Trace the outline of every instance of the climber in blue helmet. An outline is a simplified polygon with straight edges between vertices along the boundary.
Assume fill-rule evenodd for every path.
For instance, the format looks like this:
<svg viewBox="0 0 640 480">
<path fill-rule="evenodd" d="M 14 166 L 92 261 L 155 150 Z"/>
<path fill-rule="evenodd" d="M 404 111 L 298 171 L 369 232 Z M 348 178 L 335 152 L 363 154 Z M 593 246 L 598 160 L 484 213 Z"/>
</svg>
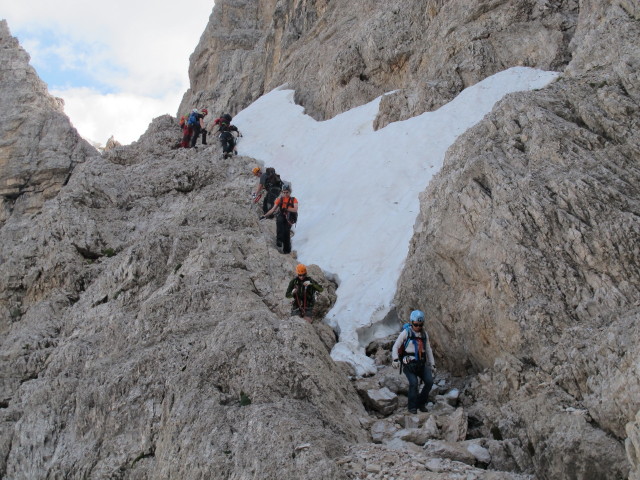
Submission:
<svg viewBox="0 0 640 480">
<path fill-rule="evenodd" d="M 413 310 L 410 315 L 410 322 L 404 326 L 392 349 L 392 363 L 394 367 L 401 367 L 409 382 L 408 401 L 408 411 L 414 415 L 418 411 L 427 411 L 426 406 L 428 395 L 433 385 L 433 377 L 435 373 L 435 363 L 427 332 L 425 330 L 425 314 L 420 310 Z M 420 378 L 425 383 L 419 394 L 418 392 Z"/>
</svg>

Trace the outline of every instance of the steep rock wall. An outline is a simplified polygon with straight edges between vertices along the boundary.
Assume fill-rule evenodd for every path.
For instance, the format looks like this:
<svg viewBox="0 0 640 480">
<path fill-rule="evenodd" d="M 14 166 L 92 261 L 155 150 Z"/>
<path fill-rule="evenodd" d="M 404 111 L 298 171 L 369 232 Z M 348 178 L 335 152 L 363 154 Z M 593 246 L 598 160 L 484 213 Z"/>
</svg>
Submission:
<svg viewBox="0 0 640 480">
<path fill-rule="evenodd" d="M 640 349 L 636 340 L 640 335 L 640 134 L 639 44 L 640 30 L 637 12 L 625 2 L 583 2 L 574 45 L 576 56 L 561 79 L 542 91 L 511 95 L 449 150 L 444 167 L 421 198 L 422 208 L 396 300 L 404 308 L 423 308 L 428 314 L 438 354 L 451 370 L 473 372 L 488 368 L 472 390 L 476 412 L 487 428 L 529 442 L 538 474 L 543 478 L 623 478 L 628 468 L 624 460 L 625 423 L 633 421 L 640 406 Z"/>
<path fill-rule="evenodd" d="M 216 3 L 208 26 L 191 58 L 190 74 L 191 88 L 184 96 L 179 112 L 202 106 L 234 113 L 271 89 L 286 83 L 296 91 L 296 101 L 305 107 L 307 113 L 317 119 L 326 119 L 393 90 L 399 90 L 384 100 L 378 126 L 434 109 L 450 100 L 464 88 L 510 66 L 525 65 L 549 70 L 562 69 L 570 59 L 570 45 L 579 9 L 577 0 L 545 2 L 529 1 L 448 0 L 372 2 L 365 0 L 310 1 L 288 0 L 223 0 Z"/>
<path fill-rule="evenodd" d="M 101 156 L 78 135 L 28 63 L 28 56 L 0 23 L 3 62 L 1 78 L 2 150 L 3 207 L 7 213 L 0 225 L 0 478 L 245 478 L 249 475 L 265 478 L 345 478 L 335 459 L 344 453 L 344 446 L 364 438 L 360 422 L 367 414 L 343 371 L 328 356 L 335 339 L 333 332 L 321 323 L 313 327 L 300 319 L 290 318 L 284 292 L 296 259 L 280 256 L 269 240 L 274 233 L 259 224 L 256 214 L 242 200 L 254 183 L 251 158 L 221 159 L 213 146 L 206 150 L 171 150 L 181 132 L 174 118 L 157 118 L 139 142 L 127 147 L 115 147 Z M 335 287 L 316 266 L 309 266 L 313 276 L 323 283 L 327 292 L 319 301 L 320 316 L 335 299 Z"/>
<path fill-rule="evenodd" d="M 251 158 L 221 159 L 217 148 L 194 150 L 170 150 L 180 132 L 174 118 L 158 117 L 139 142 L 127 147 L 118 147 L 77 167 L 66 185 L 23 230 L 0 229 L 0 253 L 9 260 L 0 265 L 0 275 L 11 275 L 20 289 L 25 290 L 21 315 L 13 320 L 0 344 L 1 409 L 0 476 L 11 478 L 290 478 L 344 478 L 335 460 L 349 443 L 364 439 L 359 420 L 367 415 L 347 377 L 329 357 L 334 332 L 321 324 L 313 327 L 300 318 L 290 318 L 284 292 L 295 265 L 294 258 L 281 256 L 268 241 L 273 235 L 258 223 L 257 215 L 242 200 L 254 183 Z M 330 292 L 321 299 L 321 313 L 329 308 L 334 287 L 316 266 L 309 269 Z"/>
<path fill-rule="evenodd" d="M 97 151 L 78 135 L 63 111 L 61 100 L 49 95 L 46 87 L 29 64 L 29 56 L 11 35 L 6 21 L 0 19 L 0 102 L 2 106 L 3 120 L 0 124 L 0 226 L 14 213 L 35 214 L 41 209 L 43 202 L 55 196 L 68 177 L 75 164 L 85 161 L 88 157 L 97 155 Z"/>
</svg>

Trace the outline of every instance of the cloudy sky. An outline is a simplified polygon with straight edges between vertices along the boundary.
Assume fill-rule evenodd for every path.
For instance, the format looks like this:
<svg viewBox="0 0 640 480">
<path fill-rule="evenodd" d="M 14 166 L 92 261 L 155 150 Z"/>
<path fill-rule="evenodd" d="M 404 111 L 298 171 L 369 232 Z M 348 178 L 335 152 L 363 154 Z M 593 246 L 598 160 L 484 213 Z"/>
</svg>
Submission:
<svg viewBox="0 0 640 480">
<path fill-rule="evenodd" d="M 0 17 L 6 19 L 11 31 L 31 57 L 31 64 L 49 87 L 50 93 L 65 100 L 65 111 L 75 126 L 86 139 L 103 144 L 112 135 L 123 144 L 135 141 L 146 129 L 152 118 L 167 113 L 175 115 L 183 94 L 188 88 L 188 62 L 205 28 L 214 5 L 214 0 L 190 0 L 186 2 L 171 0 L 115 0 L 99 3 L 82 0 L 3 1 Z"/>
</svg>

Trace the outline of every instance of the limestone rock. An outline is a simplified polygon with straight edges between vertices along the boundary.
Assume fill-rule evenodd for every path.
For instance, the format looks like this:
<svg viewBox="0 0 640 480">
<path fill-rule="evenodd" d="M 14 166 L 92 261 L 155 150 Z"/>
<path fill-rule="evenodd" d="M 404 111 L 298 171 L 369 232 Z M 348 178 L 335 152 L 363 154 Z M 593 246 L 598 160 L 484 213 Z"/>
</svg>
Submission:
<svg viewBox="0 0 640 480">
<path fill-rule="evenodd" d="M 380 420 L 373 423 L 371 427 L 371 435 L 373 443 L 382 443 L 389 438 L 398 430 L 397 426 L 385 420 Z"/>
<path fill-rule="evenodd" d="M 625 446 L 628 460 L 631 466 L 631 470 L 629 474 L 629 480 L 640 480 L 640 410 L 636 415 L 635 422 L 629 422 L 626 426 L 627 439 L 625 441 Z"/>
<path fill-rule="evenodd" d="M 228 110 L 236 112 L 275 87 L 285 84 L 296 90 L 296 101 L 304 106 L 307 113 L 318 119 L 325 119 L 372 100 L 386 92 L 397 91 L 383 99 L 378 126 L 437 108 L 452 98 L 463 89 L 502 69 L 518 65 L 550 69 L 562 69 L 571 57 L 570 42 L 575 32 L 579 9 L 577 0 L 528 4 L 513 0 L 494 3 L 482 1 L 450 0 L 371 2 L 367 0 L 351 0 L 303 2 L 255 0 L 221 0 L 216 3 L 208 25 L 190 61 L 190 88 L 183 98 L 179 113 L 205 105 L 221 105 Z"/>
<path fill-rule="evenodd" d="M 387 369 L 380 377 L 380 385 L 384 386 L 393 392 L 397 394 L 402 394 L 406 395 L 408 391 L 408 381 L 405 375 L 399 375 L 397 369 Z"/>
<path fill-rule="evenodd" d="M 467 432 L 467 416 L 463 407 L 456 409 L 454 413 L 446 418 L 446 422 L 443 426 L 442 433 L 444 440 L 451 442 L 458 442 L 465 440 Z"/>
<path fill-rule="evenodd" d="M 267 91 L 287 82 L 309 114 L 322 120 L 384 94 L 375 128 L 440 107 L 467 86 L 509 66 L 526 65 L 563 72 L 558 81 L 541 91 L 510 95 L 449 150 L 444 167 L 421 197 L 421 209 L 395 300 L 400 317 L 415 306 L 426 311 L 439 368 L 468 377 L 459 400 L 491 458 L 490 471 L 473 467 L 486 453 L 471 455 L 464 442 L 432 445 L 427 451 L 398 437 L 366 444 L 371 422 L 347 376 L 354 373 L 330 360 L 332 331 L 291 317 L 283 294 L 296 259 L 274 253 L 269 226 L 261 230 L 254 215 L 236 201 L 254 184 L 246 173 L 256 162 L 247 158 L 221 159 L 214 146 L 193 151 L 171 150 L 180 134 L 175 117 L 157 117 L 137 143 L 112 148 L 101 157 L 79 137 L 28 63 L 28 57 L 1 21 L 0 159 L 0 476 L 11 478 L 344 478 L 357 476 L 409 478 L 613 478 L 638 477 L 637 413 L 640 408 L 640 345 L 639 193 L 640 15 L 637 3 L 629 0 L 489 1 L 480 0 L 368 1 L 219 0 L 190 63 L 191 86 L 179 109 L 207 106 L 235 113 Z M 429 414 L 390 416 L 387 428 L 395 432 L 395 425 L 464 437 L 463 413 L 439 397 Z M 317 304 L 320 316 L 335 302 L 335 285 L 319 274 L 326 292 Z M 373 379 L 368 389 L 389 388 L 406 406 L 401 382 Z M 389 362 L 381 341 L 372 355 L 381 365 Z M 460 455 L 469 465 L 442 457 Z M 432 394 L 446 393 L 446 383 Z"/>
<path fill-rule="evenodd" d="M 456 442 L 450 442 L 438 440 L 429 440 L 424 446 L 426 453 L 439 458 L 444 458 L 474 466 L 476 462 L 475 456 L 462 445 Z"/>
<path fill-rule="evenodd" d="M 429 416 L 423 425 L 422 429 L 424 430 L 424 434 L 430 439 L 437 439 L 441 438 L 441 433 L 437 424 L 437 422 L 434 416 Z"/>
<path fill-rule="evenodd" d="M 489 450 L 482 445 L 483 441 L 481 440 L 468 440 L 470 441 L 461 442 L 467 449 L 476 459 L 479 464 L 487 465 L 491 464 L 492 458 Z"/>
<path fill-rule="evenodd" d="M 120 146 L 122 146 L 122 144 L 115 139 L 113 135 L 107 140 L 107 141 L 104 148 L 104 151 L 108 151 Z"/>
<path fill-rule="evenodd" d="M 474 400 L 485 404 L 484 423 L 500 431 L 503 438 L 520 438 L 532 457 L 538 476 L 552 478 L 624 478 L 629 468 L 623 451 L 624 427 L 640 408 L 640 347 L 635 339 L 640 337 L 640 271 L 637 267 L 640 223 L 639 131 L 636 124 L 640 113 L 638 21 L 618 2 L 588 2 L 581 5 L 573 41 L 574 55 L 563 77 L 542 91 L 508 95 L 485 119 L 460 138 L 449 150 L 443 168 L 421 197 L 422 208 L 394 304 L 424 309 L 430 319 L 430 334 L 439 364 L 459 375 L 489 370 L 492 381 L 474 394 Z M 588 412 L 584 417 L 565 411 L 567 407 Z"/>
<path fill-rule="evenodd" d="M 372 409 L 384 415 L 390 415 L 397 407 L 398 402 L 397 395 L 395 394 L 385 387 L 378 389 L 369 389 L 365 391 L 364 399 L 367 406 Z"/>
<path fill-rule="evenodd" d="M 67 181 L 75 165 L 97 155 L 97 151 L 81 138 L 63 112 L 62 100 L 49 95 L 47 87 L 38 77 L 35 71 L 29 64 L 29 56 L 11 35 L 6 20 L 0 20 L 0 112 L 2 120 L 0 124 L 0 227 L 13 215 L 34 214 L 40 211 L 45 201 L 56 196 L 61 188 Z"/>
<path fill-rule="evenodd" d="M 116 148 L 75 168 L 66 186 L 22 229 L 0 228 L 2 295 L 22 295 L 21 315 L 7 325 L 0 349 L 2 388 L 1 470 L 7 478 L 81 477 L 164 478 L 227 478 L 255 471 L 265 478 L 344 478 L 334 460 L 349 443 L 367 438 L 358 420 L 367 415 L 354 389 L 333 361 L 314 327 L 301 319 L 290 316 L 284 292 L 296 262 L 267 245 L 256 216 L 240 200 L 254 182 L 247 173 L 254 160 L 246 158 L 223 159 L 214 147 L 200 151 L 170 150 L 175 137 L 175 121 L 167 116 L 156 119 L 139 141 L 129 146 Z M 316 277 L 324 285 L 330 283 L 322 276 Z"/>
</svg>

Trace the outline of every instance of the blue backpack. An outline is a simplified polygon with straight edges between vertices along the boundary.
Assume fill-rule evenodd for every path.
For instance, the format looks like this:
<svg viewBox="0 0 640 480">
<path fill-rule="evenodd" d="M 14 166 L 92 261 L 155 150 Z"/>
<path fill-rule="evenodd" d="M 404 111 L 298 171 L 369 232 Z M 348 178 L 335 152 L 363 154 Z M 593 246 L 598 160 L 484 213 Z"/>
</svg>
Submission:
<svg viewBox="0 0 640 480">
<path fill-rule="evenodd" d="M 198 113 L 196 112 L 191 112 L 188 118 L 187 124 L 191 126 L 196 124 L 198 121 Z"/>
<path fill-rule="evenodd" d="M 421 336 L 417 336 L 411 327 L 411 323 L 405 323 L 403 326 L 403 330 L 407 331 L 407 338 L 404 344 L 399 347 L 398 352 L 398 357 L 401 361 L 406 354 L 406 349 L 409 344 L 409 342 L 413 342 L 414 348 L 414 352 L 418 352 L 418 344 L 417 340 L 420 338 L 424 341 L 426 341 L 426 335 L 423 329 L 420 335 Z"/>
</svg>

